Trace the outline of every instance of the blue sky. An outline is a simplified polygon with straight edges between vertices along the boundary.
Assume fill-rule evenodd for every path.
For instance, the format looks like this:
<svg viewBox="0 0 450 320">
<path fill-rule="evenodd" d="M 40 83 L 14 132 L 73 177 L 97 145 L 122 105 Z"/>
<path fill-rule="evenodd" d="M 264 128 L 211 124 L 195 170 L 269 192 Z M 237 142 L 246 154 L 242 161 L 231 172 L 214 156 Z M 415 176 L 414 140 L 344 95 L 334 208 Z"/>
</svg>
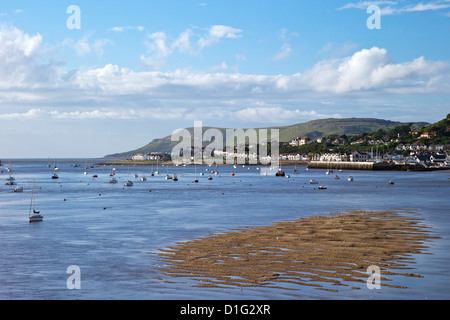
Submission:
<svg viewBox="0 0 450 320">
<path fill-rule="evenodd" d="M 322 118 L 337 117 L 372 117 L 403 121 L 438 121 L 450 113 L 450 42 L 448 36 L 450 29 L 450 1 L 281 1 L 107 1 L 17 1 L 1 0 L 0 8 L 0 158 L 17 157 L 96 157 L 140 147 L 155 138 L 171 134 L 176 129 L 193 125 L 194 121 L 203 121 L 204 125 L 240 128 L 285 125 Z M 67 7 L 77 4 L 81 13 L 80 29 L 67 29 Z M 381 9 L 380 29 L 368 29 L 366 22 L 371 15 L 365 11 L 370 4 Z"/>
</svg>

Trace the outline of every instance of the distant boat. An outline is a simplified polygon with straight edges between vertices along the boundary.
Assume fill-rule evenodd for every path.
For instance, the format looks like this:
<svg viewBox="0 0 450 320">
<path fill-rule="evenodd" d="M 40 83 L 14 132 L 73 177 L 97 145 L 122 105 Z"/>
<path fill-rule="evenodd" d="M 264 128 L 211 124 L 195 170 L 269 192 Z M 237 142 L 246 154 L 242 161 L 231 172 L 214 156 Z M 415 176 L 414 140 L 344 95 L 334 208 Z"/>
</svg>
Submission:
<svg viewBox="0 0 450 320">
<path fill-rule="evenodd" d="M 329 168 L 329 163 L 327 163 L 327 169 L 326 174 L 329 175 L 329 174 L 335 172 Z"/>
<path fill-rule="evenodd" d="M 159 161 L 157 158 L 157 168 L 155 172 L 156 175 L 160 174 L 159 173 Z"/>
<path fill-rule="evenodd" d="M 115 177 L 111 177 L 109 181 L 109 183 L 114 184 L 118 182 L 116 178 Z"/>
<path fill-rule="evenodd" d="M 57 162 L 55 158 L 54 163 L 53 171 L 54 170 L 55 171 L 59 171 L 59 167 L 57 166 Z"/>
<path fill-rule="evenodd" d="M 140 180 L 142 181 L 146 181 L 147 179 L 145 176 L 144 171 L 145 167 L 143 165 L 143 172 L 142 176 Z"/>
<path fill-rule="evenodd" d="M 54 172 L 51 178 L 53 179 L 57 179 L 60 177 L 55 173 Z"/>
<path fill-rule="evenodd" d="M 390 185 L 393 185 L 394 183 L 395 182 L 391 180 L 387 183 Z"/>
<path fill-rule="evenodd" d="M 22 186 L 18 186 L 12 191 L 15 192 L 23 192 L 23 187 Z"/>
<path fill-rule="evenodd" d="M 9 178 L 6 179 L 7 183 L 6 181 L 5 185 L 16 185 L 15 178 L 10 175 Z"/>
<path fill-rule="evenodd" d="M 295 161 L 293 173 L 296 174 L 298 174 L 298 171 L 296 167 L 296 163 Z"/>
<path fill-rule="evenodd" d="M 30 204 L 29 215 L 29 222 L 36 222 L 43 221 L 43 217 L 40 213 L 40 211 L 36 211 L 35 208 L 35 183 L 34 181 L 32 195 Z"/>
<path fill-rule="evenodd" d="M 195 164 L 195 178 L 194 183 L 198 183 L 199 182 L 197 178 L 196 179 L 197 171 L 196 169 L 197 167 Z"/>
<path fill-rule="evenodd" d="M 133 186 L 133 182 L 132 181 L 128 181 L 123 185 L 126 186 Z"/>
<path fill-rule="evenodd" d="M 315 179 L 312 179 L 308 182 L 311 184 L 318 184 L 317 180 L 316 182 Z"/>
<path fill-rule="evenodd" d="M 334 179 L 336 179 L 336 180 L 341 178 L 337 175 L 335 175 Z"/>
<path fill-rule="evenodd" d="M 353 181 L 354 180 L 352 176 L 349 176 L 348 179 L 348 181 Z"/>
<path fill-rule="evenodd" d="M 327 187 L 323 186 L 319 186 L 318 189 L 320 190 L 327 189 Z"/>
<path fill-rule="evenodd" d="M 210 175 L 208 178 L 208 180 L 213 180 L 212 176 Z"/>
<path fill-rule="evenodd" d="M 173 177 L 173 181 L 178 181 L 177 173 L 176 175 L 174 172 Z"/>
<path fill-rule="evenodd" d="M 283 171 L 277 171 L 275 175 L 276 176 L 285 176 L 285 172 Z"/>
</svg>

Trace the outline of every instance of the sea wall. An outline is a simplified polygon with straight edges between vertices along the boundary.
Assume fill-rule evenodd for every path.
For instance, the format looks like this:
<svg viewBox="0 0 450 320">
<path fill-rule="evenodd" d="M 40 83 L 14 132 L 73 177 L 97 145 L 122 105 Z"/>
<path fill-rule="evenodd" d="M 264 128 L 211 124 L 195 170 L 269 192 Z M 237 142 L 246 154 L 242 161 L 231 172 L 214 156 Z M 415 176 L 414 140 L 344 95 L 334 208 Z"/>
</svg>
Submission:
<svg viewBox="0 0 450 320">
<path fill-rule="evenodd" d="M 308 168 L 328 169 L 333 170 L 345 169 L 356 170 L 374 170 L 374 162 L 357 162 L 337 161 L 310 161 L 308 164 Z"/>
<path fill-rule="evenodd" d="M 336 161 L 326 162 L 328 161 L 311 161 L 306 165 L 310 168 L 324 169 L 337 170 L 341 169 L 356 170 L 386 170 L 409 171 L 424 171 L 447 170 L 450 168 L 446 167 L 425 167 L 424 165 L 417 163 L 400 163 L 398 164 L 382 162 L 373 162 L 369 161 L 365 162 L 358 162 Z"/>
</svg>

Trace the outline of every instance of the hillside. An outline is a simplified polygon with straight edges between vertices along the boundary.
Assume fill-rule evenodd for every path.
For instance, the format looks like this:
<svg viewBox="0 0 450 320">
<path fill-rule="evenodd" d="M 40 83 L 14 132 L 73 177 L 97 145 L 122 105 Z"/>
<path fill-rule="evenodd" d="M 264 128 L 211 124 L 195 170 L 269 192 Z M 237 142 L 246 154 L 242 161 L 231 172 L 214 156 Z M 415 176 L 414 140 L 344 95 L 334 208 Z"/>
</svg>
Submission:
<svg viewBox="0 0 450 320">
<path fill-rule="evenodd" d="M 405 125 L 406 123 L 380 119 L 370 118 L 353 118 L 335 119 L 331 118 L 327 119 L 314 120 L 307 122 L 286 126 L 262 128 L 263 129 L 279 129 L 280 142 L 286 142 L 298 137 L 302 137 L 306 136 L 312 139 L 323 136 L 327 136 L 335 134 L 341 135 L 344 134 L 349 135 L 360 134 L 370 132 L 374 132 L 380 129 L 388 131 L 398 126 Z M 153 140 L 143 147 L 129 151 L 105 156 L 107 157 L 128 157 L 136 153 L 165 152 L 170 152 L 178 142 L 171 142 L 171 135 Z M 430 124 L 423 122 L 413 123 L 414 128 L 421 128 Z M 225 128 L 217 128 L 221 131 L 225 140 Z M 186 128 L 190 132 L 193 137 L 193 128 Z M 211 127 L 203 127 L 204 132 Z"/>
</svg>

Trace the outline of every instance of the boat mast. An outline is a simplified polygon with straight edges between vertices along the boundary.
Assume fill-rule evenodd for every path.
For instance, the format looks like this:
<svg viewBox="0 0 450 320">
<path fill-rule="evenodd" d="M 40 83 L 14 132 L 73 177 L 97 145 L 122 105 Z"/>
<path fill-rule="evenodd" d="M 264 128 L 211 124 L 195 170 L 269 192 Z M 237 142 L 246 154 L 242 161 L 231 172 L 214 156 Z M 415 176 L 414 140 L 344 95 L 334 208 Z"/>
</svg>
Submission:
<svg viewBox="0 0 450 320">
<path fill-rule="evenodd" d="M 35 185 L 35 181 L 34 179 L 33 186 L 33 187 L 31 199 L 30 203 L 29 216 L 31 216 L 31 213 L 32 207 L 34 211 L 34 199 Z"/>
</svg>

